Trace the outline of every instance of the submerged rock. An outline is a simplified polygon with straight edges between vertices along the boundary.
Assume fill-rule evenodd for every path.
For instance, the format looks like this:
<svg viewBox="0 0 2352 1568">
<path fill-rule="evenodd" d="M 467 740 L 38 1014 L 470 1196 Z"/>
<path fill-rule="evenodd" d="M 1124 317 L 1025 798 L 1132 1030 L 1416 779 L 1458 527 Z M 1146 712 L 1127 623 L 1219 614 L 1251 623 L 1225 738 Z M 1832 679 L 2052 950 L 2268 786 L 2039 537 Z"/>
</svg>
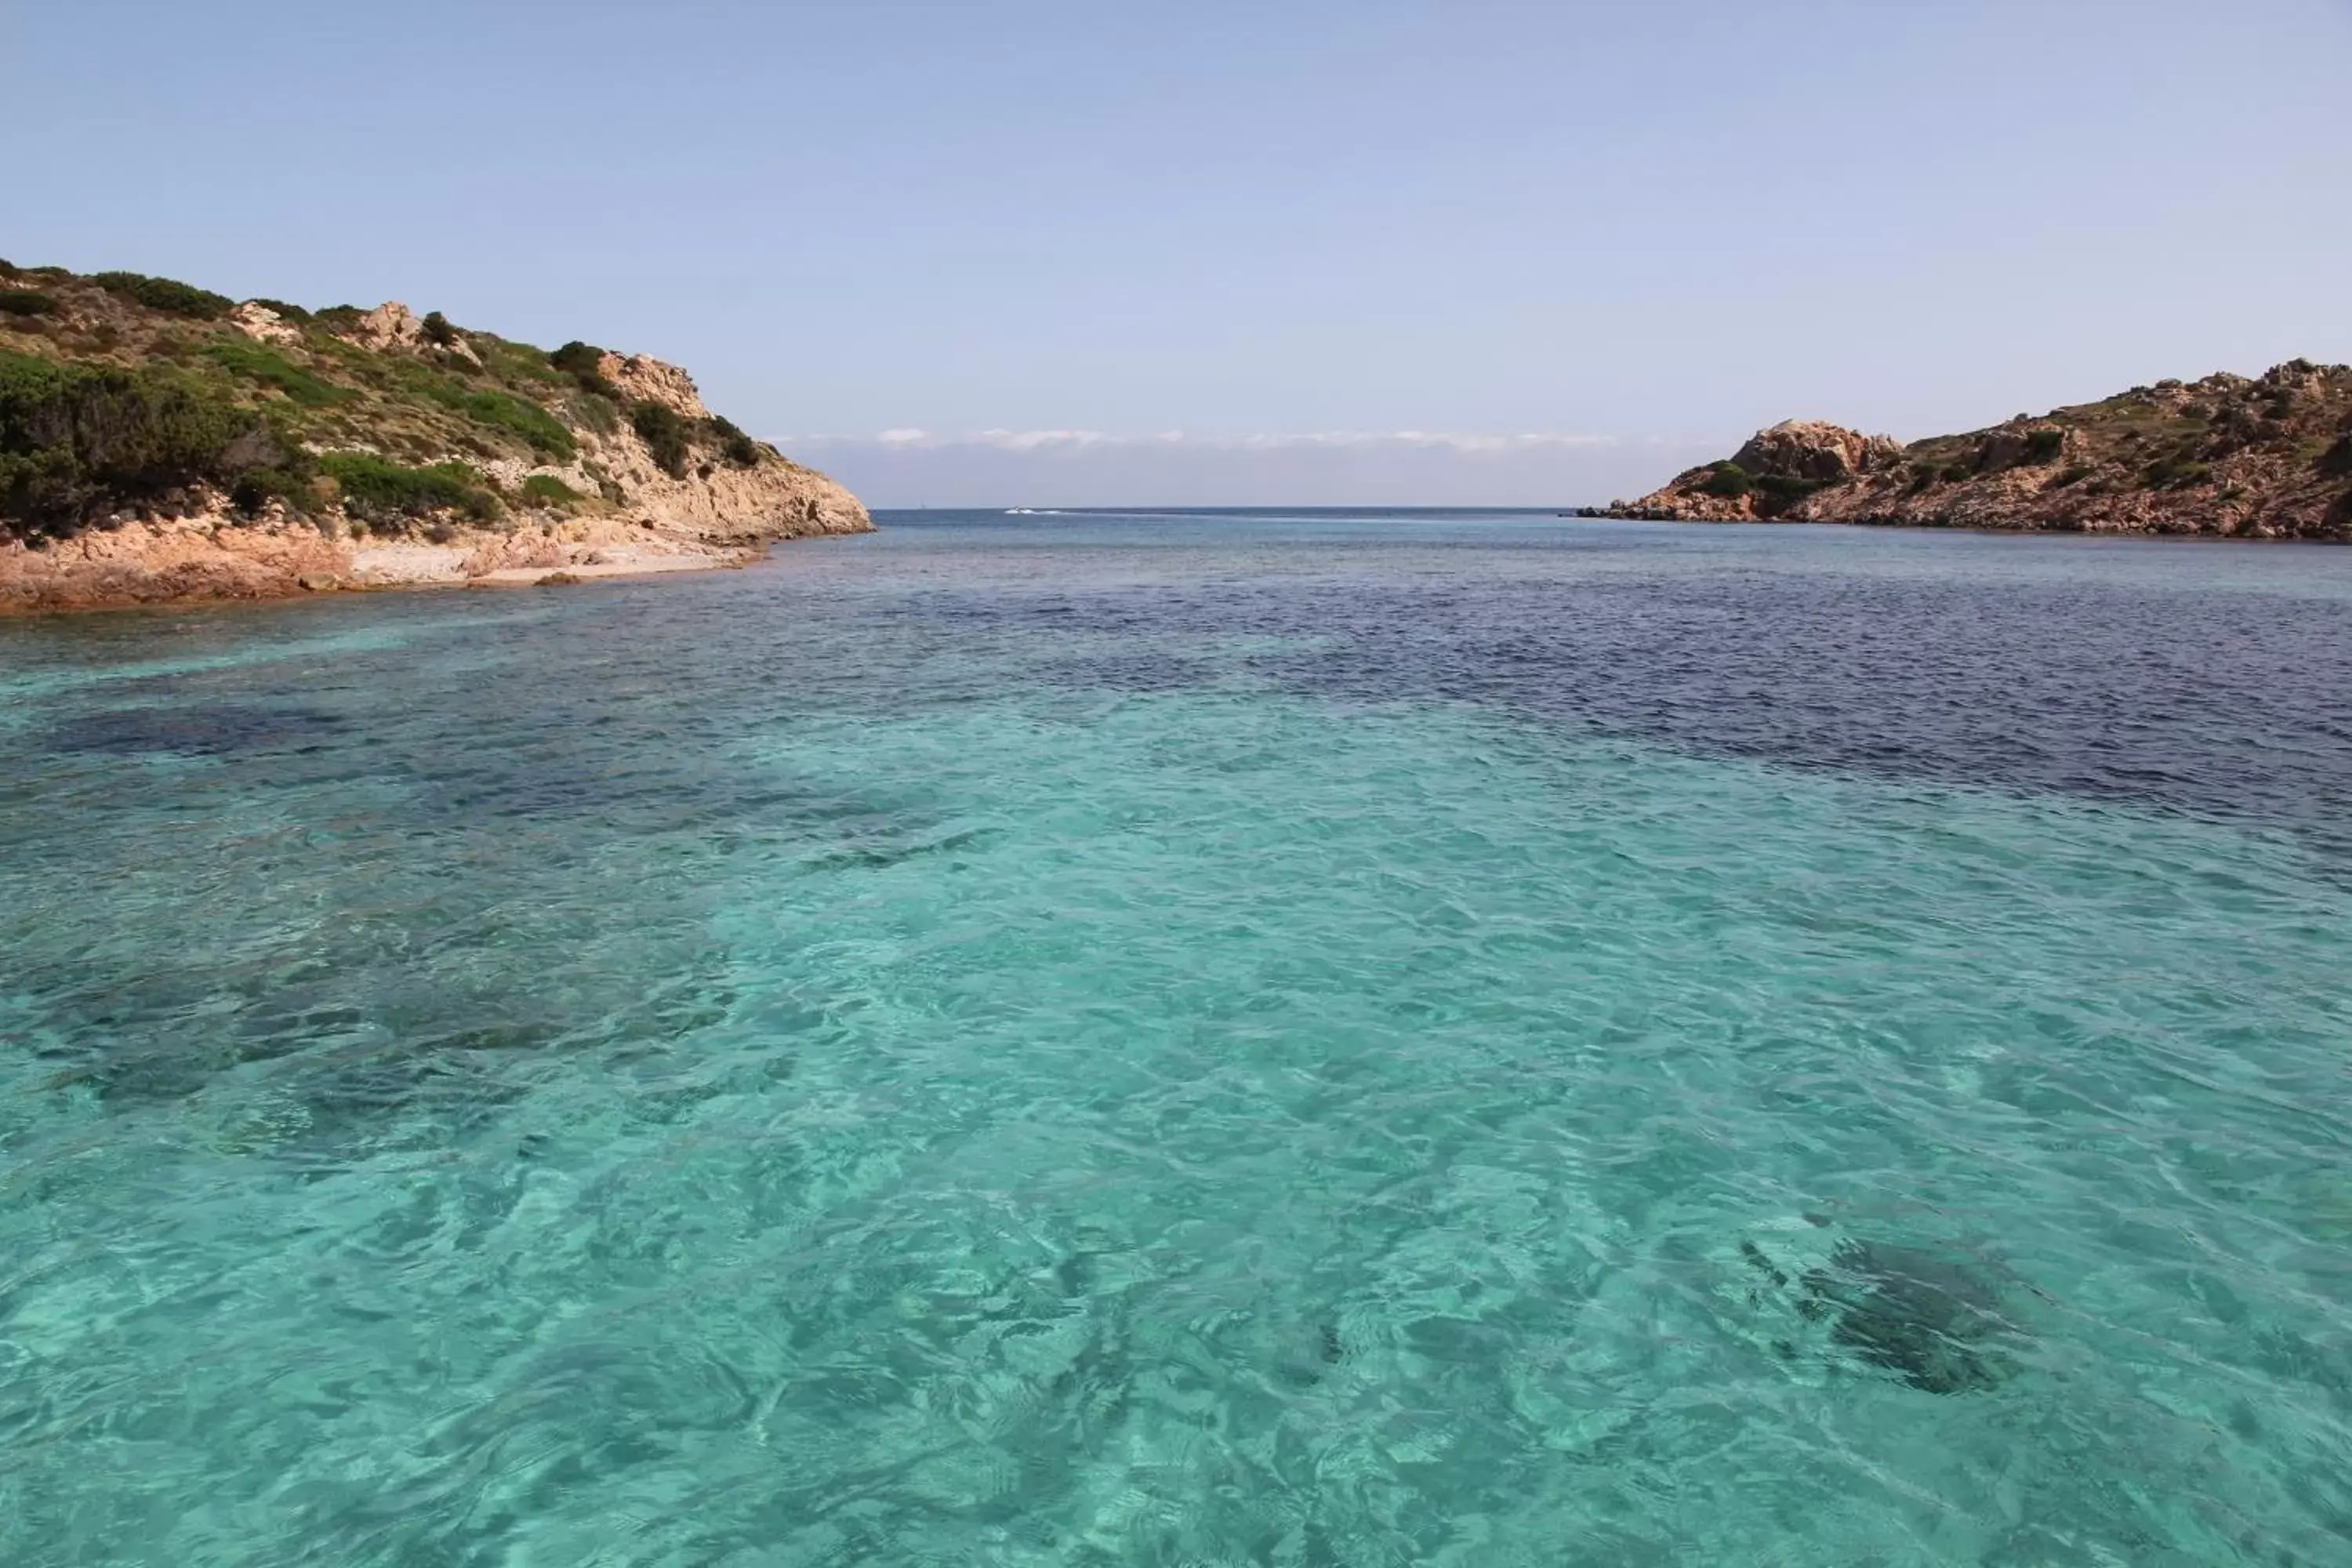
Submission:
<svg viewBox="0 0 2352 1568">
<path fill-rule="evenodd" d="M 1811 1234 L 1787 1227 L 1761 1232 L 1738 1243 L 1746 1305 L 1762 1311 L 1771 1350 L 1791 1363 L 1812 1356 L 1855 1360 L 1894 1374 L 1912 1388 L 1940 1394 L 1982 1392 L 1999 1386 L 2020 1369 L 2016 1351 L 2027 1335 L 2011 1310 L 2005 1271 L 1996 1264 L 1929 1247 L 1836 1237 L 1825 1222 L 1808 1217 Z"/>
<path fill-rule="evenodd" d="M 1834 1313 L 1833 1342 L 1925 1393 L 1953 1394 L 1990 1389 L 2016 1370 L 2000 1342 L 2019 1332 L 2005 1314 L 2000 1294 L 1987 1279 L 1946 1258 L 1917 1247 L 1848 1242 L 1834 1253 L 1830 1268 L 1810 1272 L 1803 1284 L 1811 1299 Z"/>
</svg>

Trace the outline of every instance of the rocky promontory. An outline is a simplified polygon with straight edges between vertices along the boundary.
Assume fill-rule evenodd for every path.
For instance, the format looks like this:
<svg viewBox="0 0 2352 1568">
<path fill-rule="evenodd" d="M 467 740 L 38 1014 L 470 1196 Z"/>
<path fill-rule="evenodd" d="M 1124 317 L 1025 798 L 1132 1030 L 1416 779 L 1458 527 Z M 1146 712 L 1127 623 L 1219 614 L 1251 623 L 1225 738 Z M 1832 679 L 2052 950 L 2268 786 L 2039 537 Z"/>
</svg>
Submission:
<svg viewBox="0 0 2352 1568">
<path fill-rule="evenodd" d="M 1799 521 L 2094 533 L 2154 533 L 2312 540 L 2352 540 L 2352 368 L 2292 361 L 2254 378 L 2225 374 L 2138 387 L 2102 402 L 2015 417 L 1986 429 L 1906 443 L 1817 421 L 1790 421 L 1759 433 L 1729 458 L 1690 469 L 1643 498 L 1584 510 L 1585 515 L 1685 521 Z"/>
<path fill-rule="evenodd" d="M 0 263 L 0 613 L 204 599 L 261 598 L 378 586 L 494 584 L 740 564 L 778 539 L 870 531 L 866 510 L 849 491 L 710 412 L 683 369 L 574 341 L 551 353 L 390 303 L 311 310 L 273 300 L 236 300 L 176 281 L 128 273 L 89 275 Z"/>
</svg>

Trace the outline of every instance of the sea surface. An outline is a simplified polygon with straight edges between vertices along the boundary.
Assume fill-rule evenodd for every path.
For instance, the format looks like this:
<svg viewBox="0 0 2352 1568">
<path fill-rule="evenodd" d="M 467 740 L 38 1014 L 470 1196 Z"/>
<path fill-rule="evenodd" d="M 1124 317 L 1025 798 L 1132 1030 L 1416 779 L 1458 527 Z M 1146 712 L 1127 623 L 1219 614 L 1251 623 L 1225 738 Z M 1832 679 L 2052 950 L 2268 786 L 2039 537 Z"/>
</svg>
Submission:
<svg viewBox="0 0 2352 1568">
<path fill-rule="evenodd" d="M 0 1563 L 47 1564 L 750 1565 L 2291 1565 L 2352 1560 L 2352 549 L 1574 521 L 1538 513 L 922 514 L 709 577 L 0 622 Z"/>
</svg>

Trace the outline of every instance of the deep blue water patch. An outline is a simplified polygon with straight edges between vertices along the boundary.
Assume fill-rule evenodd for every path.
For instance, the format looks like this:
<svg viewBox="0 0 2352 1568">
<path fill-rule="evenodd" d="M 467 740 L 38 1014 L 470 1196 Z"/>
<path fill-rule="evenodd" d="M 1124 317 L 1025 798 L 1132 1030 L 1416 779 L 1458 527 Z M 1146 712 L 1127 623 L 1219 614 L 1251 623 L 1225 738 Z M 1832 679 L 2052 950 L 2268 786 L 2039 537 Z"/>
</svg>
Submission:
<svg viewBox="0 0 2352 1568">
<path fill-rule="evenodd" d="M 224 754 L 250 750 L 299 750 L 323 743 L 342 722 L 336 715 L 298 706 L 282 708 L 226 703 L 193 706 L 172 704 L 108 710 L 74 714 L 57 724 L 49 743 L 63 751 L 124 753 L 178 752 L 200 755 Z"/>
</svg>

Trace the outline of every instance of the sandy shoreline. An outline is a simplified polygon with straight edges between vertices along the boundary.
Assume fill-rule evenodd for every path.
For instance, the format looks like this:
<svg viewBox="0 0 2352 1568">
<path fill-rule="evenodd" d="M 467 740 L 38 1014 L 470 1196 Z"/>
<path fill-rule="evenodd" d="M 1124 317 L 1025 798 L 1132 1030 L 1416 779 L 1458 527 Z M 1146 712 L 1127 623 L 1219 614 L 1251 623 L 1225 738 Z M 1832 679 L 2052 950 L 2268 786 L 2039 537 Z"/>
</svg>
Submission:
<svg viewBox="0 0 2352 1568">
<path fill-rule="evenodd" d="M 712 556 L 677 557 L 633 563 L 608 563 L 550 568 L 506 568 L 467 579 L 463 585 L 531 585 L 559 577 L 579 580 L 728 570 L 747 565 L 763 557 L 756 553 L 729 560 Z"/>
<path fill-rule="evenodd" d="M 533 584 L 556 576 L 581 579 L 726 569 L 756 558 L 758 551 L 718 552 L 632 542 L 584 548 L 527 550 L 525 558 L 498 564 L 508 553 L 459 544 L 438 545 L 404 542 L 353 550 L 350 587 L 371 588 Z"/>
</svg>

